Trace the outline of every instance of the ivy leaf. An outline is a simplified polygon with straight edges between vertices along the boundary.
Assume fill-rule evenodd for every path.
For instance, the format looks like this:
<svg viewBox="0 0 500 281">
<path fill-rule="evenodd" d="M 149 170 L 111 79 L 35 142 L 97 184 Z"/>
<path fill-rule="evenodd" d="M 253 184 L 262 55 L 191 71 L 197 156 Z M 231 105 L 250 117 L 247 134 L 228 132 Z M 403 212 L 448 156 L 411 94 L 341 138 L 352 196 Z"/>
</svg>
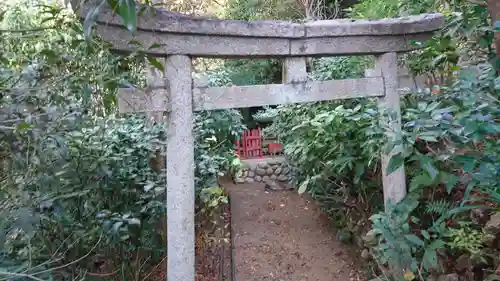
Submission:
<svg viewBox="0 0 500 281">
<path fill-rule="evenodd" d="M 433 184 L 433 179 L 432 179 L 426 174 L 422 174 L 413 178 L 411 182 L 410 183 L 410 191 L 414 191 L 418 189 L 423 186 L 424 187 Z"/>
<path fill-rule="evenodd" d="M 421 233 L 424 238 L 428 240 L 430 239 L 430 235 L 428 231 L 426 230 L 422 230 Z"/>
<path fill-rule="evenodd" d="M 391 174 L 393 172 L 403 165 L 405 159 L 400 152 L 392 156 L 387 167 L 386 172 L 387 174 Z"/>
<path fill-rule="evenodd" d="M 112 8 L 122 19 L 123 23 L 130 32 L 135 33 L 137 26 L 137 21 L 136 4 L 135 0 L 107 0 L 109 4 Z"/>
<path fill-rule="evenodd" d="M 426 156 L 420 156 L 419 159 L 420 164 L 421 168 L 425 170 L 432 180 L 436 179 L 437 175 L 438 177 L 439 172 L 432 163 L 433 161 L 432 159 Z"/>
<path fill-rule="evenodd" d="M 148 49 L 149 50 L 151 50 L 159 48 L 163 46 L 162 44 L 155 43 L 151 45 Z"/>
<path fill-rule="evenodd" d="M 405 235 L 405 238 L 410 242 L 416 245 L 420 246 L 424 246 L 424 242 L 418 237 L 417 236 L 412 234 L 407 234 L 409 235 Z"/>
<path fill-rule="evenodd" d="M 299 194 L 303 194 L 307 189 L 309 182 L 309 178 L 307 179 L 299 186 L 298 191 Z"/>
<path fill-rule="evenodd" d="M 96 21 L 97 17 L 99 14 L 101 8 L 105 2 L 101 1 L 100 3 L 88 12 L 84 20 L 83 26 L 84 34 L 84 35 L 86 39 L 90 38 L 90 35 L 92 28 Z"/>
<path fill-rule="evenodd" d="M 365 167 L 364 163 L 360 162 L 357 162 L 355 166 L 355 183 L 358 183 L 360 179 L 363 175 L 365 171 Z"/>
<path fill-rule="evenodd" d="M 435 268 L 437 265 L 437 253 L 435 249 L 430 247 L 426 249 L 423 256 L 423 267 L 427 269 Z"/>
<path fill-rule="evenodd" d="M 151 65 L 162 72 L 164 71 L 164 67 L 162 63 L 154 57 L 149 55 L 148 54 L 147 59 L 150 64 Z"/>
<path fill-rule="evenodd" d="M 459 181 L 459 177 L 458 177 L 455 175 L 447 173 L 442 173 L 443 180 L 441 181 L 446 182 L 446 191 L 450 194 L 454 187 Z"/>
</svg>

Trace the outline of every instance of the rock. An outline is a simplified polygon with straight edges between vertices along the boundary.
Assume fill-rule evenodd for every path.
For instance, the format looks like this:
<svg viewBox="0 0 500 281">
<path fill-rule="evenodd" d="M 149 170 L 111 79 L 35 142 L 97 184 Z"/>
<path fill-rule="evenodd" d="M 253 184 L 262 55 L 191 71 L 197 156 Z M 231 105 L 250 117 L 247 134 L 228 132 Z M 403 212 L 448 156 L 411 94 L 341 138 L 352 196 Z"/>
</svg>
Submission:
<svg viewBox="0 0 500 281">
<path fill-rule="evenodd" d="M 455 273 L 451 274 L 449 274 L 443 275 L 438 278 L 438 281 L 459 281 L 459 275 Z"/>
<path fill-rule="evenodd" d="M 282 168 L 281 174 L 286 175 L 288 175 L 290 172 L 290 168 L 286 167 Z"/>
<path fill-rule="evenodd" d="M 277 164 L 276 160 L 272 158 L 268 159 L 267 160 L 267 164 L 271 166 L 274 165 L 276 165 Z"/>
<path fill-rule="evenodd" d="M 486 210 L 482 209 L 472 209 L 470 213 L 470 218 L 471 220 L 474 224 L 483 225 L 488 221 L 488 216 Z"/>
<path fill-rule="evenodd" d="M 263 169 L 267 169 L 269 166 L 267 162 L 260 162 L 256 165 L 260 168 Z"/>
<path fill-rule="evenodd" d="M 235 183 L 240 184 L 246 183 L 245 182 L 245 178 L 236 178 L 235 181 Z"/>
<path fill-rule="evenodd" d="M 277 181 L 267 180 L 269 181 L 265 181 L 265 190 L 270 191 L 278 191 L 291 190 L 290 188 L 282 185 L 276 182 Z"/>
<path fill-rule="evenodd" d="M 248 177 L 253 177 L 251 178 L 255 177 L 255 172 L 251 170 L 249 171 L 248 172 Z"/>
<path fill-rule="evenodd" d="M 235 175 L 235 179 L 236 178 L 244 177 L 244 172 L 240 170 L 241 171 L 237 171 Z"/>
<path fill-rule="evenodd" d="M 263 176 L 262 179 L 263 182 L 268 182 L 270 179 L 270 177 L 266 175 L 267 176 Z"/>
<path fill-rule="evenodd" d="M 284 182 L 288 180 L 288 177 L 284 175 L 279 175 L 281 176 L 278 176 L 277 180 L 281 182 Z"/>
<path fill-rule="evenodd" d="M 242 177 L 245 177 L 243 178 L 248 177 L 248 171 L 243 171 L 242 173 Z"/>
<path fill-rule="evenodd" d="M 355 236 L 354 239 L 357 247 L 362 248 L 364 248 L 365 244 L 363 239 L 361 239 L 363 238 L 359 236 Z"/>
<path fill-rule="evenodd" d="M 430 274 L 432 275 L 428 275 L 430 276 L 425 280 L 428 281 L 437 281 L 438 279 L 438 277 L 434 275 Z"/>
<path fill-rule="evenodd" d="M 270 178 L 272 180 L 277 180 L 277 175 L 271 175 Z"/>
<path fill-rule="evenodd" d="M 279 168 L 279 166 L 275 165 L 274 165 L 270 167 L 274 170 L 275 170 Z"/>
<path fill-rule="evenodd" d="M 266 171 L 267 175 L 269 175 L 269 176 L 274 174 L 274 170 L 272 168 L 268 168 Z"/>
<path fill-rule="evenodd" d="M 257 168 L 255 171 L 256 174 L 260 176 L 262 176 L 266 175 L 266 170 L 261 168 Z"/>
<path fill-rule="evenodd" d="M 455 267 L 456 271 L 461 273 L 464 272 L 473 266 L 470 256 L 468 254 L 464 254 L 460 256 L 456 261 Z"/>
<path fill-rule="evenodd" d="M 254 177 L 255 181 L 257 182 L 261 182 L 262 181 L 262 177 L 258 175 Z"/>
<path fill-rule="evenodd" d="M 247 183 L 253 183 L 254 181 L 254 179 L 252 178 L 246 178 L 245 181 Z"/>
<path fill-rule="evenodd" d="M 273 172 L 277 175 L 280 175 L 282 171 L 282 168 L 280 167 L 278 168 Z"/>
<path fill-rule="evenodd" d="M 486 224 L 484 228 L 484 232 L 487 234 L 498 235 L 500 234 L 500 212 L 496 212 L 498 213 L 493 214 L 490 219 Z"/>
<path fill-rule="evenodd" d="M 487 247 L 491 248 L 495 248 L 498 246 L 496 245 L 497 237 L 495 235 L 491 234 L 485 234 L 483 238 L 483 242 Z"/>
<path fill-rule="evenodd" d="M 365 248 L 361 253 L 361 257 L 366 260 L 369 260 L 371 255 L 370 256 L 369 250 Z"/>
<path fill-rule="evenodd" d="M 378 241 L 377 237 L 373 232 L 369 231 L 367 234 L 362 237 L 362 239 L 367 247 L 373 247 L 378 245 Z"/>
</svg>

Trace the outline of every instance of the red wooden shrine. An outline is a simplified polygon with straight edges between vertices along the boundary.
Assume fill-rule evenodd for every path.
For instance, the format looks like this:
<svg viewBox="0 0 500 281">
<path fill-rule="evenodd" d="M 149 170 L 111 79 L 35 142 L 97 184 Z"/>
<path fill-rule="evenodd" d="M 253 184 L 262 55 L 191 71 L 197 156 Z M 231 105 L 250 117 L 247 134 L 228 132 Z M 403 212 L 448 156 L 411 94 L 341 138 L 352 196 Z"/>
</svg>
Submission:
<svg viewBox="0 0 500 281">
<path fill-rule="evenodd" d="M 253 129 L 244 131 L 240 139 L 236 139 L 236 150 L 239 157 L 243 159 L 246 158 L 260 158 L 263 156 L 262 145 L 262 139 L 261 128 L 257 129 Z"/>
<path fill-rule="evenodd" d="M 241 137 L 236 139 L 236 153 L 241 159 L 262 158 L 267 155 L 272 154 L 277 154 L 282 152 L 282 146 L 277 143 L 271 143 L 267 145 L 267 152 L 264 152 L 263 147 L 263 141 L 262 130 L 259 128 L 244 131 Z"/>
</svg>

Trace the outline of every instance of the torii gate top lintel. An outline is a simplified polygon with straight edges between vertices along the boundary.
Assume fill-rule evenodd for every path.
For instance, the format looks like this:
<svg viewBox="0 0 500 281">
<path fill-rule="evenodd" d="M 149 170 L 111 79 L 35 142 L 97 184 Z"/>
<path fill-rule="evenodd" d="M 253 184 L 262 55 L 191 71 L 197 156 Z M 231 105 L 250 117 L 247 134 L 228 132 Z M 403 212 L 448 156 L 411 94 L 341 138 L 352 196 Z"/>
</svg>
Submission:
<svg viewBox="0 0 500 281">
<path fill-rule="evenodd" d="M 434 13 L 398 18 L 371 20 L 353 20 L 349 19 L 313 21 L 302 23 L 294 23 L 283 21 L 252 21 L 226 20 L 189 16 L 150 6 L 140 6 L 141 14 L 137 19 L 138 32 L 135 37 L 124 27 L 121 18 L 106 4 L 101 7 L 98 19 L 99 34 L 121 51 L 130 51 L 131 47 L 126 45 L 132 38 L 147 48 L 154 43 L 161 46 L 149 51 L 152 55 L 179 54 L 205 57 L 250 57 L 254 56 L 267 57 L 314 56 L 368 54 L 378 54 L 388 52 L 406 52 L 416 48 L 410 41 L 424 41 L 444 25 L 444 16 L 438 13 Z M 72 5 L 83 19 L 96 6 L 88 0 L 72 0 Z"/>
</svg>

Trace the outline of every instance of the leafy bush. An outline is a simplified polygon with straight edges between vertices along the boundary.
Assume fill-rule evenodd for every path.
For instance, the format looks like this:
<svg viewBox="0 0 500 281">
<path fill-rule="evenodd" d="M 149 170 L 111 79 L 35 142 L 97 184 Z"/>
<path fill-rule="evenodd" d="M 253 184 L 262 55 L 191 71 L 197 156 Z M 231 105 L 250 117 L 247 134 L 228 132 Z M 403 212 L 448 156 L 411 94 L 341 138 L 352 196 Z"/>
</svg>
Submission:
<svg viewBox="0 0 500 281">
<path fill-rule="evenodd" d="M 166 255 L 163 232 L 165 215 L 164 201 L 165 173 L 157 163 L 158 150 L 165 145 L 165 130 L 160 124 L 151 124 L 143 117 L 136 115 L 116 117 L 115 91 L 122 85 L 136 84 L 140 86 L 144 83 L 142 75 L 144 56 L 140 51 L 122 57 L 109 52 L 109 46 L 94 37 L 84 38 L 82 26 L 69 11 L 50 5 L 37 5 L 13 3 L 3 15 L 2 30 L 17 30 L 11 33 L 3 32 L 0 59 L 0 131 L 1 157 L 0 200 L 0 271 L 3 278 L 23 276 L 46 279 L 55 278 L 72 280 L 86 274 L 93 276 L 103 276 L 120 273 L 122 278 L 142 278 Z M 217 176 L 232 163 L 232 137 L 242 131 L 241 116 L 237 111 L 225 110 L 197 113 L 194 126 L 196 166 L 197 208 L 209 211 L 224 201 L 225 195 L 218 189 Z M 211 79 L 221 84 L 225 79 L 223 75 Z"/>
</svg>

